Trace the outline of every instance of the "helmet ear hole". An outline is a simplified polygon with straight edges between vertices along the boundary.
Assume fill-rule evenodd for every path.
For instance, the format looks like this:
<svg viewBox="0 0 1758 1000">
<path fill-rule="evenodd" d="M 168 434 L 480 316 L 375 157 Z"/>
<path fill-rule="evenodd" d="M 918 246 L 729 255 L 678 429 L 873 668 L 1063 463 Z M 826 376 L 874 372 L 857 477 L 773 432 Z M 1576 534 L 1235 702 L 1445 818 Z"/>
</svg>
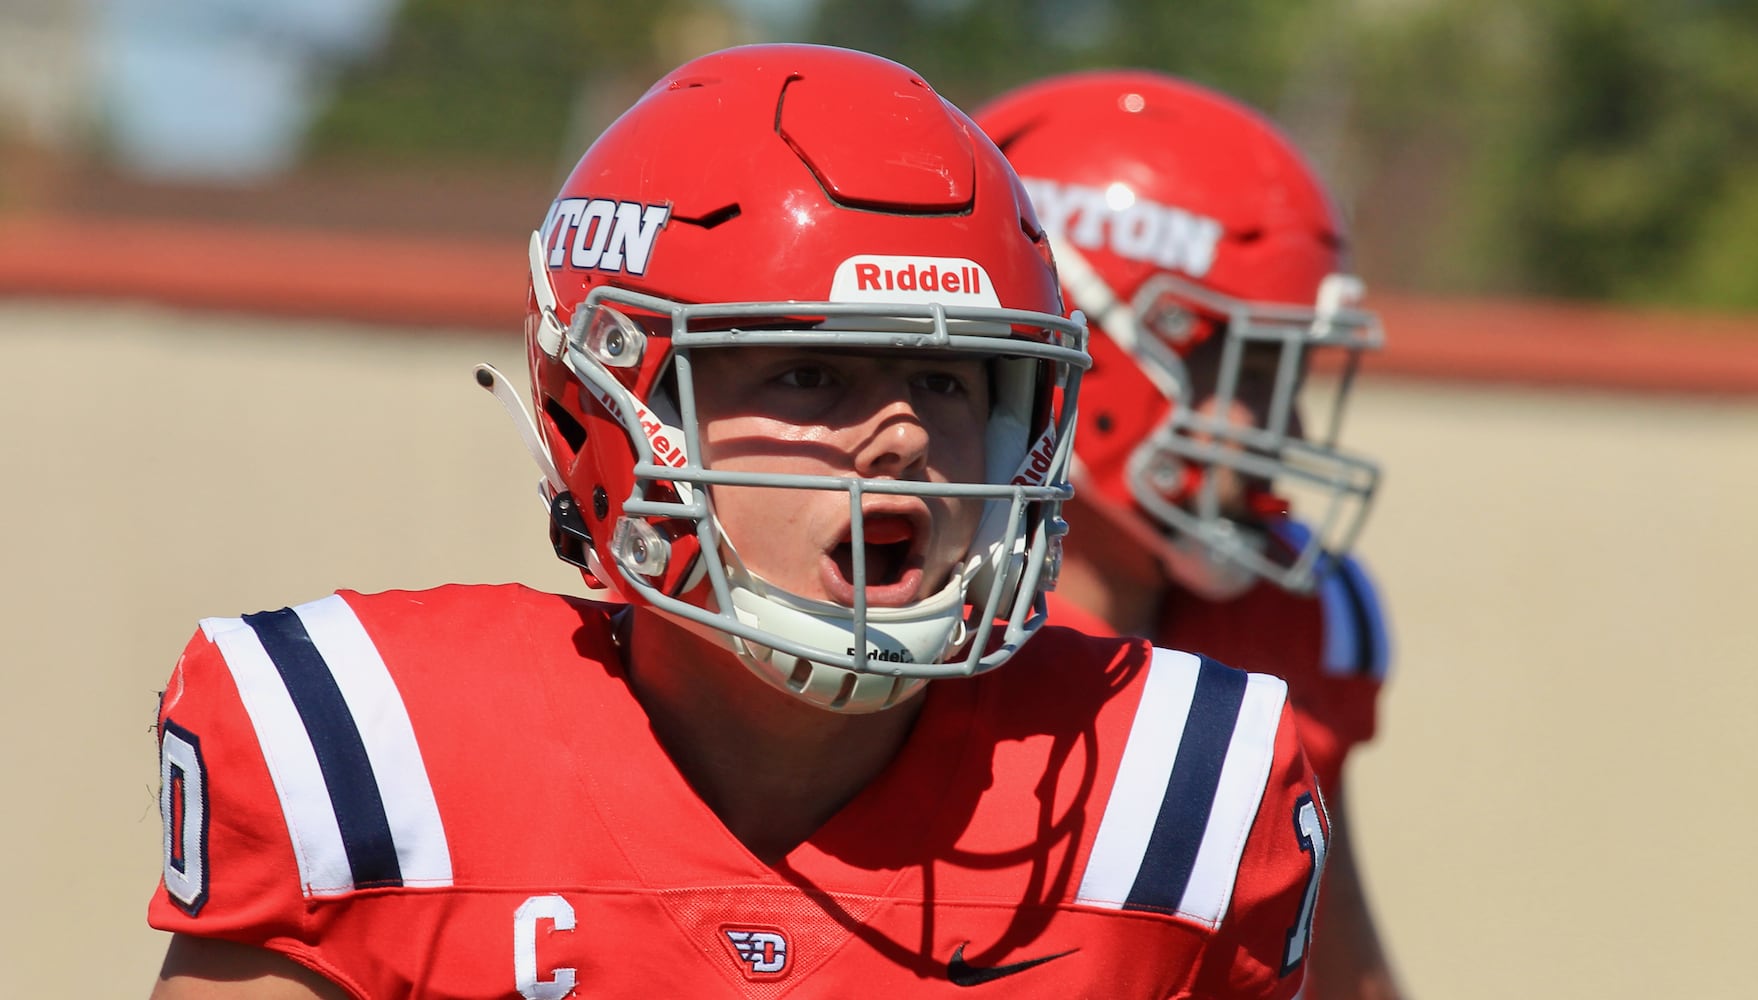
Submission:
<svg viewBox="0 0 1758 1000">
<path fill-rule="evenodd" d="M 556 431 L 575 455 L 584 447 L 587 436 L 586 429 L 553 397 L 545 396 L 543 403 L 543 411 Z"/>
</svg>

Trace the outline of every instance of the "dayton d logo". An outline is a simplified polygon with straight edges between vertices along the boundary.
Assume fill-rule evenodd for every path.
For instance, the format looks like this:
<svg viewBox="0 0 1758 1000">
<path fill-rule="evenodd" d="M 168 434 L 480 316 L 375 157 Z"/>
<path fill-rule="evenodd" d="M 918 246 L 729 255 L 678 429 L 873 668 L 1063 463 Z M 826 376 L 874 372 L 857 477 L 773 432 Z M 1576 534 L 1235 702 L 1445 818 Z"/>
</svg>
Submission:
<svg viewBox="0 0 1758 1000">
<path fill-rule="evenodd" d="M 784 932 L 780 928 L 748 926 L 723 926 L 720 931 L 737 959 L 744 966 L 747 979 L 771 979 L 786 973 L 788 961 L 788 943 Z"/>
</svg>

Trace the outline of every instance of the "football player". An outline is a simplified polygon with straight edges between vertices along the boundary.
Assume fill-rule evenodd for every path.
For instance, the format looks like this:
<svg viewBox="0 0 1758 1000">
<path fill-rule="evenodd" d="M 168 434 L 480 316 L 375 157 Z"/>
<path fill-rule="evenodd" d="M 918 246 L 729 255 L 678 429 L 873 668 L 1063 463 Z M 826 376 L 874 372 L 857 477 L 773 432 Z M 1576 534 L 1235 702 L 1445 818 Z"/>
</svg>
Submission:
<svg viewBox="0 0 1758 1000">
<path fill-rule="evenodd" d="M 695 59 L 662 79 L 587 150 L 531 239 L 526 335 L 536 413 L 523 426 L 542 473 L 557 552 L 620 599 L 605 604 L 507 586 L 448 586 L 417 593 L 339 593 L 289 609 L 203 621 L 169 681 L 160 716 L 165 862 L 150 921 L 173 934 L 157 997 L 454 997 L 963 996 L 975 986 L 1017 997 L 1291 997 L 1299 986 L 1330 829 L 1279 680 L 1137 641 L 1040 628 L 1060 546 L 1086 330 L 1065 313 L 1043 230 L 1007 161 L 974 124 L 903 66 L 859 52 L 812 46 L 748 46 Z M 522 404 L 495 370 L 477 377 L 523 417 Z"/>
<path fill-rule="evenodd" d="M 1344 758 L 1372 733 L 1389 651 L 1382 612 L 1369 577 L 1349 553 L 1378 481 L 1377 465 L 1338 446 L 1342 410 L 1359 358 L 1382 342 L 1376 317 L 1356 307 L 1362 284 L 1346 271 L 1344 226 L 1326 191 L 1295 147 L 1262 115 L 1220 93 L 1152 71 L 1095 71 L 1045 79 L 999 97 L 974 116 L 1021 174 L 1054 248 L 1068 303 L 1084 312 L 1094 332 L 1079 413 L 1070 539 L 1050 619 L 1092 632 L 1137 635 L 1285 678 L 1304 744 L 1334 816 L 1342 814 Z M 1358 878 L 1344 823 L 1339 822 L 1318 917 L 1308 997 L 1390 997 L 1398 994 Z M 1304 384 L 1315 365 L 1336 376 L 1323 399 Z"/>
</svg>

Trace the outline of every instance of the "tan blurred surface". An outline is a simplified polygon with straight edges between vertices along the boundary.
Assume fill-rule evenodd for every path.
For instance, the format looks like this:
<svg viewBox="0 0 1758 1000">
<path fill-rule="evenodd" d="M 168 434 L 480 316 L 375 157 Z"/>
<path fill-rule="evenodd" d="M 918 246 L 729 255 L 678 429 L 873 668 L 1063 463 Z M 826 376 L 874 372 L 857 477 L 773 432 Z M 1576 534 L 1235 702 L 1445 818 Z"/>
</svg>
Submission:
<svg viewBox="0 0 1758 1000">
<path fill-rule="evenodd" d="M 1354 763 L 1352 805 L 1367 880 L 1408 989 L 1422 1000 L 1492 997 L 1741 997 L 1758 864 L 1747 849 L 1758 806 L 1749 795 L 1758 766 L 1746 717 L 1758 697 L 1758 642 L 1749 623 L 1758 538 L 1749 514 L 1758 491 L 1758 403 L 1524 392 L 1368 380 L 1357 394 L 1351 435 L 1389 465 L 1388 485 L 1363 542 L 1393 614 L 1398 671 L 1383 703 L 1381 740 Z M 0 300 L 0 340 L 11 374 L 0 404 L 7 681 L 16 696 L 1 744 L 15 776 L 0 851 L 13 864 L 13 902 L 0 917 L 0 997 L 145 996 L 164 943 L 143 921 L 160 863 L 152 721 L 156 693 L 198 617 L 281 607 L 346 586 L 364 589 L 518 579 L 551 589 L 577 587 L 579 577 L 549 555 L 532 467 L 495 402 L 469 378 L 474 361 L 491 360 L 522 384 L 523 360 L 511 320 L 507 337 L 277 321 L 126 306 Z"/>
</svg>

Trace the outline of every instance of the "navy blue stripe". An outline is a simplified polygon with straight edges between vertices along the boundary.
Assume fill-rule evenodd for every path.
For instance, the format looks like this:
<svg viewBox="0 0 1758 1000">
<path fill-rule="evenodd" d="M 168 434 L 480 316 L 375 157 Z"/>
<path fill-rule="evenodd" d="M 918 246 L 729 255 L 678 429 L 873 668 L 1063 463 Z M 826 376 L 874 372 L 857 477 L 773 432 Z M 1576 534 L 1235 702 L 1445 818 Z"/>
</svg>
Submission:
<svg viewBox="0 0 1758 1000">
<path fill-rule="evenodd" d="M 1354 645 L 1357 656 L 1353 668 L 1357 674 L 1372 675 L 1379 657 L 1373 621 L 1368 608 L 1368 596 L 1363 593 L 1360 584 L 1348 565 L 1339 565 L 1336 571 L 1347 597 L 1349 619 L 1354 626 L 1356 641 Z"/>
<path fill-rule="evenodd" d="M 313 746 L 335 814 L 356 887 L 402 886 L 402 877 L 387 816 L 362 738 L 335 679 L 295 611 L 283 610 L 244 616 L 244 621 L 254 630 L 282 678 Z"/>
<path fill-rule="evenodd" d="M 1203 657 L 1188 717 L 1161 806 L 1140 868 L 1123 908 L 1171 912 L 1177 908 L 1191 878 L 1219 784 L 1220 777 L 1245 694 L 1248 675 Z M 1165 724 L 1174 725 L 1180 720 L 1167 719 Z"/>
</svg>

